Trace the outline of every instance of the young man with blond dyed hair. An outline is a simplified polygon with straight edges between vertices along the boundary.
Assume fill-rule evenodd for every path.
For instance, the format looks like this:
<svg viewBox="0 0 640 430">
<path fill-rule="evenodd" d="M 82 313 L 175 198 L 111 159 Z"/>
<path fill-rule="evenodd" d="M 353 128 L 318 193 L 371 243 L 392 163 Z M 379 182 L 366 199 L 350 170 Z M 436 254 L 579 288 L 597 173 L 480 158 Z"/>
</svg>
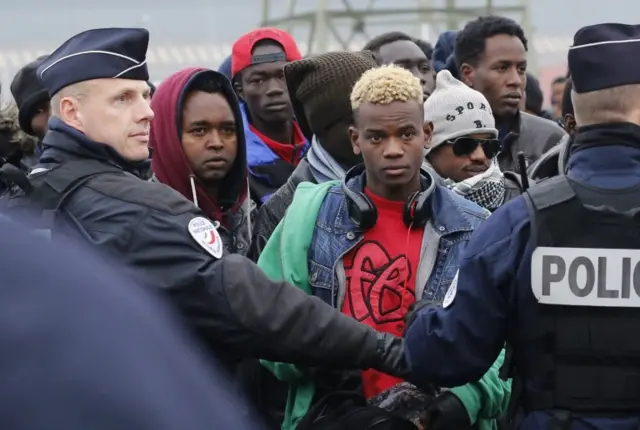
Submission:
<svg viewBox="0 0 640 430">
<path fill-rule="evenodd" d="M 457 272 L 459 254 L 475 229 L 488 215 L 488 211 L 440 186 L 428 172 L 421 170 L 423 149 L 431 139 L 431 130 L 423 121 L 423 95 L 419 80 L 405 69 L 391 65 L 372 69 L 364 73 L 352 90 L 351 98 L 354 120 L 350 135 L 354 153 L 362 155 L 364 163 L 351 169 L 343 180 L 316 185 L 300 183 L 285 217 L 276 229 L 260 257 L 259 264 L 272 279 L 285 279 L 357 320 L 380 331 L 402 336 L 410 309 L 417 303 L 438 303 L 442 301 Z M 432 405 L 433 417 L 459 428 L 474 424 L 481 412 L 483 417 L 497 417 L 506 409 L 511 386 L 498 378 L 500 359 L 480 382 L 455 389 L 438 397 Z M 414 425 L 419 425 L 420 415 L 430 404 L 435 392 L 423 393 L 400 379 L 369 369 L 359 374 L 363 396 L 378 405 L 383 397 L 392 411 Z M 325 394 L 339 388 L 326 383 L 331 379 L 318 370 L 313 378 L 301 379 L 309 373 L 278 363 L 265 363 L 279 378 L 292 382 L 290 400 L 295 399 L 296 408 L 288 407 L 283 429 L 293 429 L 311 405 Z M 389 389 L 393 392 L 402 391 L 420 400 L 399 408 L 396 402 L 387 402 Z"/>
</svg>

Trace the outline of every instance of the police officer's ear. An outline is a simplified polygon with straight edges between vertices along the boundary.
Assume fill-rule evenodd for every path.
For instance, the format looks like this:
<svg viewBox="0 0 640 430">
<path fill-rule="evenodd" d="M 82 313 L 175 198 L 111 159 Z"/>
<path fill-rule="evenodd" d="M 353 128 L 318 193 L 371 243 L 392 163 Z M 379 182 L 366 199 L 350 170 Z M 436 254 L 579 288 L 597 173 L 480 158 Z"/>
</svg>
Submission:
<svg viewBox="0 0 640 430">
<path fill-rule="evenodd" d="M 82 119 L 82 114 L 80 110 L 81 106 L 81 98 L 86 96 L 85 88 L 81 86 L 82 82 L 78 84 L 75 84 L 63 89 L 57 94 L 52 97 L 51 103 L 52 111 L 65 123 L 79 130 L 84 132 L 84 129 Z"/>
<path fill-rule="evenodd" d="M 565 130 L 569 135 L 573 135 L 575 133 L 577 126 L 574 115 L 570 113 L 568 113 L 564 115 L 563 122 L 563 127 Z"/>
<path fill-rule="evenodd" d="M 433 135 L 434 125 L 432 121 L 425 121 L 423 125 L 424 135 L 424 145 L 423 145 L 425 149 L 429 148 L 431 144 L 431 140 Z"/>
</svg>

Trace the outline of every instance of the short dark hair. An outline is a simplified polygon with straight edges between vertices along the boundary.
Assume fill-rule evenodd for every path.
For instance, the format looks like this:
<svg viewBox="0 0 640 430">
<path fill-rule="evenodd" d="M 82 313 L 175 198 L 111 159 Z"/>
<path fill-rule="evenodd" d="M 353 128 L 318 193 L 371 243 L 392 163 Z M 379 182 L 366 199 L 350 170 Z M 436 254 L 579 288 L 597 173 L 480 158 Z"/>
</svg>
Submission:
<svg viewBox="0 0 640 430">
<path fill-rule="evenodd" d="M 432 58 L 434 48 L 433 47 L 430 43 L 424 40 L 416 38 L 414 41 L 420 48 L 425 54 L 428 60 L 431 60 Z"/>
<path fill-rule="evenodd" d="M 457 36 L 454 49 L 454 56 L 457 68 L 460 68 L 462 64 L 466 63 L 475 66 L 484 54 L 485 49 L 486 39 L 490 38 L 497 35 L 507 35 L 519 38 L 523 44 L 526 52 L 528 49 L 528 42 L 521 26 L 512 19 L 504 17 L 491 15 L 480 17 L 467 23 Z"/>
<path fill-rule="evenodd" d="M 202 91 L 208 93 L 222 93 L 223 89 L 221 84 L 220 77 L 212 73 L 203 72 L 199 72 L 198 74 L 189 85 L 188 92 L 198 91 Z"/>
<path fill-rule="evenodd" d="M 376 53 L 378 53 L 381 47 L 388 44 L 399 41 L 410 41 L 415 43 L 415 39 L 405 33 L 397 31 L 392 32 L 388 32 L 375 37 L 365 44 L 362 50 L 365 51 L 370 51 Z"/>
</svg>

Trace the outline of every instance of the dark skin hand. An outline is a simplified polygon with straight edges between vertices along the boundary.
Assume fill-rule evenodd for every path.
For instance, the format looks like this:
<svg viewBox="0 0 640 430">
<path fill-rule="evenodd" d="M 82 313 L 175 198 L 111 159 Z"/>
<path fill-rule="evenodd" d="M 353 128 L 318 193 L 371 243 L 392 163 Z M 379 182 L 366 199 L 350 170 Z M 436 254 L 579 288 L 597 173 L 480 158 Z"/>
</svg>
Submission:
<svg viewBox="0 0 640 430">
<path fill-rule="evenodd" d="M 197 178 L 205 184 L 214 197 L 217 197 L 220 182 L 224 179 L 231 169 L 236 159 L 237 149 L 236 121 L 229 103 L 221 93 L 209 93 L 201 91 L 193 91 L 185 98 L 182 116 L 182 133 L 181 140 L 184 152 L 191 168 Z"/>
<path fill-rule="evenodd" d="M 423 105 L 413 100 L 405 102 L 397 101 L 386 105 L 367 103 L 362 104 L 355 113 L 355 124 L 349 131 L 354 153 L 362 155 L 366 170 L 367 187 L 375 194 L 386 199 L 396 201 L 404 201 L 413 193 L 420 190 L 420 169 L 423 157 L 423 149 L 431 134 L 431 129 L 423 122 Z"/>
<path fill-rule="evenodd" d="M 484 53 L 475 65 L 463 63 L 460 68 L 461 77 L 463 82 L 483 94 L 489 102 L 496 120 L 496 125 L 498 129 L 512 122 L 519 110 L 520 104 L 523 98 L 526 85 L 526 71 L 527 67 L 526 52 L 522 41 L 514 36 L 501 34 L 486 38 Z"/>
<path fill-rule="evenodd" d="M 377 54 L 377 59 L 380 64 L 394 64 L 409 71 L 420 80 L 423 90 L 424 102 L 431 94 L 435 88 L 435 72 L 431 63 L 418 45 L 411 41 L 404 40 L 400 40 L 381 46 Z"/>
<path fill-rule="evenodd" d="M 251 65 L 241 72 L 240 85 L 236 85 L 236 90 L 240 98 L 246 103 L 250 116 L 251 124 L 260 132 L 276 142 L 285 143 L 292 143 L 292 134 L 293 111 L 286 84 L 283 69 L 286 62 L 280 61 Z M 257 56 L 284 52 L 281 46 L 274 42 L 256 46 L 251 54 Z"/>
</svg>

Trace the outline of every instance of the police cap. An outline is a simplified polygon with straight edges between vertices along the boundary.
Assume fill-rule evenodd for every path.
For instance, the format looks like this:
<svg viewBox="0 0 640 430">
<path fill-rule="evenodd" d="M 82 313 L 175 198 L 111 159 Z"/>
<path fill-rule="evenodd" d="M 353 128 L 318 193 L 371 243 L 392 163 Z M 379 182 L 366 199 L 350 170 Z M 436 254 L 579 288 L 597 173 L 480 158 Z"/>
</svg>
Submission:
<svg viewBox="0 0 640 430">
<path fill-rule="evenodd" d="M 89 30 L 76 35 L 65 42 L 46 59 L 38 68 L 38 75 L 48 92 L 52 96 L 62 89 L 72 84 L 95 79 L 108 78 L 115 78 L 141 80 L 148 81 L 149 77 L 146 61 L 146 54 L 150 35 L 146 29 L 136 28 L 102 28 Z"/>
<path fill-rule="evenodd" d="M 572 76 L 573 88 L 576 93 L 585 93 L 620 86 L 640 83 L 640 25 L 631 25 L 616 23 L 606 23 L 583 27 L 575 34 L 573 46 L 569 48 L 568 61 L 569 68 Z"/>
</svg>

